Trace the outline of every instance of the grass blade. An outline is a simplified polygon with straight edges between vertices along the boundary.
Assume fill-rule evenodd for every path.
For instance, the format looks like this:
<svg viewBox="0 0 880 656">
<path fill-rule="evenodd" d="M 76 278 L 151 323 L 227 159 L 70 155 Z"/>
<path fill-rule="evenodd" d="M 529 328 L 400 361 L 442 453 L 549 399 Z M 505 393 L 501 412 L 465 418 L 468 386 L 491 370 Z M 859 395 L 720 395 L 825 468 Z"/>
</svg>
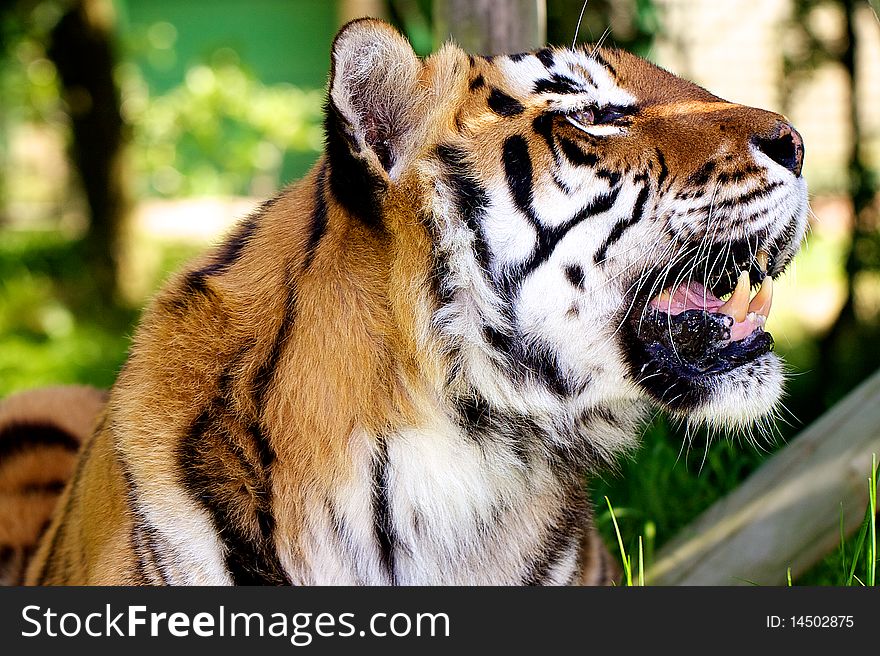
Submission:
<svg viewBox="0 0 880 656">
<path fill-rule="evenodd" d="M 876 569 L 876 495 L 877 469 L 876 454 L 872 454 L 872 463 L 871 472 L 868 483 L 868 505 L 866 509 L 865 516 L 860 528 L 856 542 L 848 575 L 845 582 L 846 586 L 852 586 L 854 580 L 864 586 L 865 582 L 854 575 L 864 548 L 866 561 L 866 581 L 870 581 L 869 585 L 874 585 Z"/>
<path fill-rule="evenodd" d="M 614 511 L 609 499 L 608 496 L 604 496 L 607 503 L 615 531 L 621 556 L 627 583 L 628 586 L 632 586 L 632 576 L 630 559 L 624 547 L 622 538 Z"/>
<path fill-rule="evenodd" d="M 875 582 L 877 553 L 876 530 L 877 496 L 877 482 L 878 478 L 877 457 L 876 453 L 872 455 L 872 469 L 871 476 L 869 480 L 869 513 L 870 525 L 869 529 L 870 537 L 868 543 L 866 556 L 867 560 L 867 570 L 866 577 L 867 585 L 874 586 Z"/>
<path fill-rule="evenodd" d="M 847 581 L 846 547 L 845 545 L 846 541 L 844 523 L 844 517 L 843 502 L 840 502 L 840 548 L 839 548 L 842 572 L 842 581 Z"/>
<path fill-rule="evenodd" d="M 646 586 L 645 585 L 644 572 L 644 562 L 643 553 L 642 536 L 639 536 L 638 540 L 639 556 L 639 566 L 638 585 L 642 587 Z"/>
</svg>

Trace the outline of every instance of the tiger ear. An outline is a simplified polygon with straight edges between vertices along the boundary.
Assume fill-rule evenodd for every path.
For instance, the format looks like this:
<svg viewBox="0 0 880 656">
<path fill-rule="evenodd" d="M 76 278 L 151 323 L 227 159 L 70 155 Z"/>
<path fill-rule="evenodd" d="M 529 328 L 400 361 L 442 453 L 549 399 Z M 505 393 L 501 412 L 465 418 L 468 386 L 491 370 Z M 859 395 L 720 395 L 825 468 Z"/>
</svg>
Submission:
<svg viewBox="0 0 880 656">
<path fill-rule="evenodd" d="M 394 178 L 396 164 L 400 163 L 412 145 L 412 133 L 418 122 L 420 76 L 422 64 L 407 40 L 388 24 L 374 19 L 359 19 L 344 26 L 334 40 L 332 48 L 332 62 L 327 123 L 328 141 L 340 137 L 352 155 L 378 173 Z"/>
</svg>

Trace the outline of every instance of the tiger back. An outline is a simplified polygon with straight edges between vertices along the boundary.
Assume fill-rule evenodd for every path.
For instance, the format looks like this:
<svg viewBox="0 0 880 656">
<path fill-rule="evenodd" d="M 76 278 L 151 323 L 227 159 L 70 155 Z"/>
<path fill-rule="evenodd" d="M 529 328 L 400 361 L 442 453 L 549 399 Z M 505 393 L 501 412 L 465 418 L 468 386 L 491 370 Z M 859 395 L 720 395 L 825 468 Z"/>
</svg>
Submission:
<svg viewBox="0 0 880 656">
<path fill-rule="evenodd" d="M 475 57 L 450 44 L 423 61 L 394 29 L 369 18 L 348 24 L 335 39 L 325 121 L 326 150 L 310 173 L 242 221 L 227 239 L 170 280 L 146 311 L 97 429 L 84 448 L 75 474 L 28 568 L 31 584 L 541 584 L 608 583 L 613 569 L 594 529 L 583 479 L 633 448 L 652 404 L 691 421 L 744 427 L 772 412 L 782 390 L 782 369 L 764 325 L 772 303 L 772 285 L 796 252 L 805 230 L 807 212 L 801 137 L 782 116 L 731 103 L 618 49 L 551 48 L 507 56 Z"/>
</svg>

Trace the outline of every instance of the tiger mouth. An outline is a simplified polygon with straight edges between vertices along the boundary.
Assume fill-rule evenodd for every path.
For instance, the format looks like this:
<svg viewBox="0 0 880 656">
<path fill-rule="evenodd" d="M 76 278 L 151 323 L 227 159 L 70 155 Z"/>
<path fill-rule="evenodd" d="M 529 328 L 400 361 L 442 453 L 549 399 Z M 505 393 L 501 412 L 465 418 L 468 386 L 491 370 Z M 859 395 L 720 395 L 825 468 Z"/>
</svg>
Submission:
<svg viewBox="0 0 880 656">
<path fill-rule="evenodd" d="M 685 279 L 641 303 L 643 309 L 630 319 L 631 347 L 635 348 L 634 371 L 638 380 L 654 379 L 650 387 L 672 386 L 683 383 L 698 383 L 707 377 L 724 373 L 755 360 L 773 350 L 773 336 L 763 328 L 771 312 L 773 296 L 773 277 L 768 272 L 768 254 L 763 250 L 748 259 L 749 265 L 737 264 L 735 258 L 714 276 L 707 276 L 706 284 L 693 279 Z"/>
</svg>

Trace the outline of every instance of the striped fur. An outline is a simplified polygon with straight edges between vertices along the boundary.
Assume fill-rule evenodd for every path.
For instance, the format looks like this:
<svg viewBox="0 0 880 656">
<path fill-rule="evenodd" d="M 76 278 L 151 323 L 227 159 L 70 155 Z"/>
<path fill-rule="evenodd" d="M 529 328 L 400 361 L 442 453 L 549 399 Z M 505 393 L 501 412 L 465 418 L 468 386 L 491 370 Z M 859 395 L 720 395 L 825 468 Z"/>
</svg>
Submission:
<svg viewBox="0 0 880 656">
<path fill-rule="evenodd" d="M 774 138 L 783 119 L 773 113 L 734 105 L 622 51 L 550 49 L 504 57 L 476 58 L 449 44 L 422 62 L 402 37 L 380 21 L 351 22 L 336 39 L 326 113 L 326 152 L 309 174 L 244 220 L 224 242 L 171 280 L 148 308 L 104 413 L 27 573 L 33 584 L 557 584 L 610 582 L 614 570 L 593 528 L 583 478 L 632 447 L 651 401 L 683 416 L 730 424 L 745 424 L 771 410 L 781 388 L 780 362 L 770 352 L 718 374 L 680 379 L 644 355 L 632 308 L 696 266 L 728 268 L 759 247 L 771 253 L 771 275 L 778 275 L 794 254 L 805 228 L 806 196 L 793 137 L 786 152 Z"/>
<path fill-rule="evenodd" d="M 45 530 L 57 501 L 73 472 L 79 447 L 92 432 L 106 399 L 106 393 L 89 387 L 70 386 L 39 389 L 12 395 L 0 404 L 0 584 L 13 585 L 22 583 L 26 563 L 35 550 L 39 539 Z"/>
</svg>

